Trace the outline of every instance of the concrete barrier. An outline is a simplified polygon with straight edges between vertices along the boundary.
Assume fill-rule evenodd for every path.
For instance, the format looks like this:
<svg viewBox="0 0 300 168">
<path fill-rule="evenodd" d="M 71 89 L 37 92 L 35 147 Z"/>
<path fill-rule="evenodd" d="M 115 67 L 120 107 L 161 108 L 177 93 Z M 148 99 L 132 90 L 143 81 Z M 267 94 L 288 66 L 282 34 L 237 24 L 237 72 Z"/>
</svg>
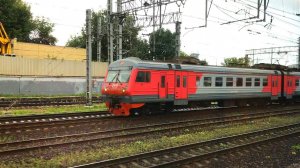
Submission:
<svg viewBox="0 0 300 168">
<path fill-rule="evenodd" d="M 84 94 L 86 90 L 86 79 L 84 78 L 46 78 L 26 77 L 0 77 L 0 94 L 5 95 L 36 95 L 40 96 L 47 95 L 65 95 Z M 104 78 L 92 79 L 92 89 L 93 93 L 97 94 L 101 93 L 100 92 L 103 79 Z"/>
</svg>

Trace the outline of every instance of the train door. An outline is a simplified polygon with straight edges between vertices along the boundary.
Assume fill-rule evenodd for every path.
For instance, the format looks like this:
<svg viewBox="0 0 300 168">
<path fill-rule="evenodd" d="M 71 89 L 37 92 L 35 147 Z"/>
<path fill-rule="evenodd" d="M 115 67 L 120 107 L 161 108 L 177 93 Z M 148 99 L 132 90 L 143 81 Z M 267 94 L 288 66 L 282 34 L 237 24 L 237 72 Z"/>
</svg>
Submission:
<svg viewBox="0 0 300 168">
<path fill-rule="evenodd" d="M 272 75 L 272 88 L 271 86 L 272 93 L 272 97 L 276 97 L 277 99 L 278 96 L 278 92 L 279 94 L 280 90 L 278 83 L 279 83 L 278 79 L 278 75 L 276 71 L 276 75 Z"/>
<path fill-rule="evenodd" d="M 293 82 L 293 77 L 291 76 L 287 76 L 286 83 L 287 88 L 286 93 L 286 97 L 287 99 L 291 99 L 292 98 L 292 94 Z"/>
<path fill-rule="evenodd" d="M 188 73 L 186 72 L 182 72 L 182 95 L 181 93 L 182 99 L 187 99 L 188 97 L 188 82 L 187 84 L 188 78 Z"/>
<path fill-rule="evenodd" d="M 167 96 L 167 87 L 168 87 L 166 83 L 166 73 L 161 73 L 160 80 L 159 89 L 158 87 L 159 91 L 159 98 L 166 98 Z"/>
<path fill-rule="evenodd" d="M 177 71 L 175 73 L 175 97 L 174 104 L 177 105 L 186 105 L 188 104 L 187 97 L 188 96 L 187 93 L 187 72 L 183 72 Z"/>
</svg>

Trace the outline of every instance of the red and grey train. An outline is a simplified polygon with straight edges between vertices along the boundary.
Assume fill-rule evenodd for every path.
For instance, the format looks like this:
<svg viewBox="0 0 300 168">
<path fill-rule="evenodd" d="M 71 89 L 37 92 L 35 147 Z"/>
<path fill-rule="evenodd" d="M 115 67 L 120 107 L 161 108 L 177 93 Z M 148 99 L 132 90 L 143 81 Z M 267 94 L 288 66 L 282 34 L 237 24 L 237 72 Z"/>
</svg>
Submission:
<svg viewBox="0 0 300 168">
<path fill-rule="evenodd" d="M 143 61 L 138 58 L 131 57 L 111 63 L 102 86 L 102 91 L 103 99 L 110 112 L 117 116 L 128 116 L 134 113 L 147 113 L 158 110 L 170 111 L 176 106 L 198 106 L 209 105 L 213 102 L 217 102 L 220 106 L 233 106 L 231 105 L 245 106 L 251 104 L 264 104 L 274 101 L 281 102 L 292 101 L 300 97 L 300 72 L 290 72 L 279 70 L 267 70 L 244 68 L 235 68 L 191 65 L 168 63 L 162 63 L 147 61 Z"/>
</svg>

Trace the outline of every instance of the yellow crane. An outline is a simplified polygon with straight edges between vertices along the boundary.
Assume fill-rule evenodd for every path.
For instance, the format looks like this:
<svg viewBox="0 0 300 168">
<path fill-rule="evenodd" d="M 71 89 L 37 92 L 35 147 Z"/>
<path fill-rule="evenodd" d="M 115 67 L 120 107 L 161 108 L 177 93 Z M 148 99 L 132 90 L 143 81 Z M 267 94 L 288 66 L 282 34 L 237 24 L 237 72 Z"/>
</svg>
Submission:
<svg viewBox="0 0 300 168">
<path fill-rule="evenodd" d="M 0 55 L 9 55 L 13 54 L 10 52 L 12 52 L 11 45 L 11 41 L 6 32 L 2 23 L 0 21 Z"/>
</svg>

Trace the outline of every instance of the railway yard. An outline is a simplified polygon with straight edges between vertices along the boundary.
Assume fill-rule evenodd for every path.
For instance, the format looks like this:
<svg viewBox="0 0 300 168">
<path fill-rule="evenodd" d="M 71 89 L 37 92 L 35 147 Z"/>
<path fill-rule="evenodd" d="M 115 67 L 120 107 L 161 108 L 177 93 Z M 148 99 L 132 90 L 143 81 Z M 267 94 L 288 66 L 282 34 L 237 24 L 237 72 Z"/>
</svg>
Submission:
<svg viewBox="0 0 300 168">
<path fill-rule="evenodd" d="M 1 136 L 0 143 L 1 167 L 112 167 L 262 167 L 287 167 L 298 162 L 299 156 L 300 125 L 299 104 L 284 106 L 276 104 L 264 107 L 224 108 L 209 108 L 205 109 L 193 108 L 176 109 L 171 114 L 160 114 L 137 116 L 129 118 L 125 117 L 115 117 L 105 111 L 68 113 L 56 114 L 0 117 L 0 132 Z"/>
</svg>

